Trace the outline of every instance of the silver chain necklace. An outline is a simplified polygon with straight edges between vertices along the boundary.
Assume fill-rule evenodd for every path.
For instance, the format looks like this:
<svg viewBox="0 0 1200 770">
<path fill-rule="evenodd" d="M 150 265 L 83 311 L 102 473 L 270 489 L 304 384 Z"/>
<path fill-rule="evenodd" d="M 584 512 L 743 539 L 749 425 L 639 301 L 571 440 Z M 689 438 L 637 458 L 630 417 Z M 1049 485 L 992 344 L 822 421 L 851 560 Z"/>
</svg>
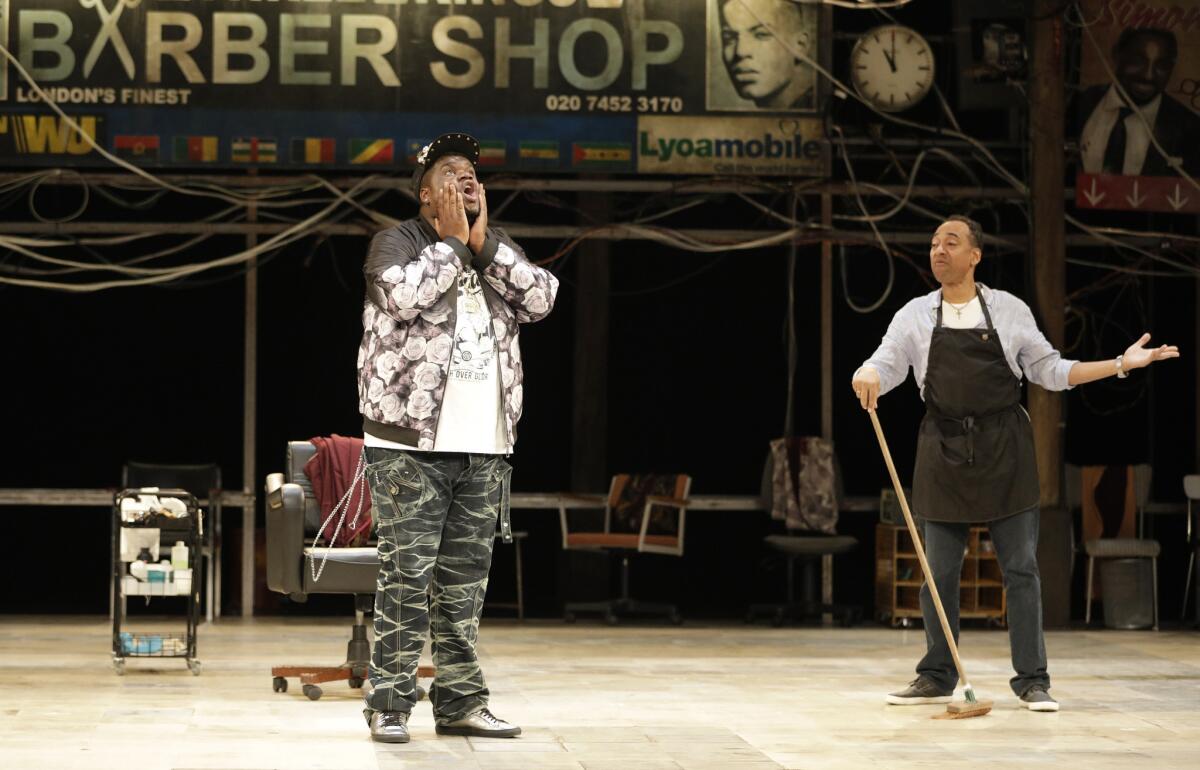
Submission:
<svg viewBox="0 0 1200 770">
<path fill-rule="evenodd" d="M 973 298 L 960 306 L 949 302 L 949 301 L 944 300 L 945 304 L 949 305 L 955 312 L 958 319 L 961 319 L 961 315 L 963 310 L 973 302 L 974 302 L 975 298 Z"/>
</svg>

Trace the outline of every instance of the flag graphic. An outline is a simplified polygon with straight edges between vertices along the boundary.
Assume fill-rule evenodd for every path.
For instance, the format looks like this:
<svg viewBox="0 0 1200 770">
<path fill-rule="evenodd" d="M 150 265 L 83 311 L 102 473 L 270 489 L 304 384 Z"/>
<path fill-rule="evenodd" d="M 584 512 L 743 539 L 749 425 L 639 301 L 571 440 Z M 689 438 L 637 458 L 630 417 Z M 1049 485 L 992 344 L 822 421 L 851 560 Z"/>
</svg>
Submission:
<svg viewBox="0 0 1200 770">
<path fill-rule="evenodd" d="M 501 166 L 505 164 L 506 160 L 506 144 L 504 141 L 492 140 L 480 141 L 480 155 L 478 165 L 483 166 Z"/>
<path fill-rule="evenodd" d="M 632 148 L 630 144 L 617 142 L 596 142 L 580 143 L 572 144 L 572 161 L 575 166 L 602 167 L 623 166 L 632 162 Z"/>
<path fill-rule="evenodd" d="M 218 160 L 218 138 L 214 136 L 175 136 L 173 142 L 173 160 L 177 162 L 214 162 Z"/>
<path fill-rule="evenodd" d="M 231 155 L 233 162 L 246 163 L 277 163 L 277 144 L 275 139 L 252 137 L 248 138 L 240 137 L 234 139 L 232 143 L 232 151 Z"/>
<path fill-rule="evenodd" d="M 519 145 L 519 157 L 522 162 L 548 162 L 557 164 L 560 158 L 559 145 L 557 141 L 522 141 Z"/>
<path fill-rule="evenodd" d="M 394 150 L 394 142 L 390 139 L 351 139 L 349 146 L 350 163 L 358 165 L 389 165 L 393 162 Z"/>
<path fill-rule="evenodd" d="M 292 163 L 315 164 L 332 164 L 335 160 L 335 140 L 331 138 L 293 138 L 291 142 L 291 159 Z"/>
<path fill-rule="evenodd" d="M 114 151 L 117 156 L 129 160 L 152 160 L 157 161 L 159 157 L 159 137 L 155 135 L 116 135 L 114 139 Z"/>
</svg>

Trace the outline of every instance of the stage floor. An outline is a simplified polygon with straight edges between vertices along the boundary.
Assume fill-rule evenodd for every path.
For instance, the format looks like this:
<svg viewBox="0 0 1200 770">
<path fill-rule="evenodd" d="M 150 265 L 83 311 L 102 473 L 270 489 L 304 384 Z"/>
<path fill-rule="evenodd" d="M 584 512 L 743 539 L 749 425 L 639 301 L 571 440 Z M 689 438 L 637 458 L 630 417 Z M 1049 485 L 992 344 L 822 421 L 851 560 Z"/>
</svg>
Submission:
<svg viewBox="0 0 1200 770">
<path fill-rule="evenodd" d="M 990 716 L 958 721 L 930 720 L 945 707 L 888 707 L 882 696 L 906 684 L 923 645 L 923 632 L 882 629 L 779 629 L 730 625 L 670 627 L 541 621 L 521 623 L 485 619 L 480 646 L 496 714 L 524 726 L 524 736 L 511 741 L 436 737 L 428 702 L 419 703 L 412 721 L 413 742 L 395 747 L 370 742 L 357 690 L 330 682 L 321 701 L 308 701 L 294 680 L 286 694 L 271 692 L 270 664 L 336 662 L 342 658 L 350 621 L 329 619 L 226 619 L 200 630 L 201 675 L 193 678 L 181 660 L 130 660 L 124 677 L 114 675 L 108 651 L 110 627 L 103 617 L 7 617 L 0 621 L 0 764 L 5 770 L 261 768 L 609 769 L 977 767 L 1195 768 L 1200 754 L 1200 635 L 1196 632 L 1051 632 L 1047 638 L 1053 691 L 1064 709 L 1056 715 L 1023 711 L 1010 691 L 1007 637 L 1003 631 L 967 630 L 962 638 L 965 662 L 980 694 L 996 702 Z"/>
</svg>

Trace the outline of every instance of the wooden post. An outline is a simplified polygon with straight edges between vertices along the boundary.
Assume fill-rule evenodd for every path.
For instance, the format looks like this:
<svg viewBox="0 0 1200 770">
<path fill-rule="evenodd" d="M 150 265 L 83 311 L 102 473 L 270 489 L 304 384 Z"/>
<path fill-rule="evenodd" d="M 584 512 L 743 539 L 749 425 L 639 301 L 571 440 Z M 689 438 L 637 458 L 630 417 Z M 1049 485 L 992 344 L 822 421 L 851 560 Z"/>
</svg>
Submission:
<svg viewBox="0 0 1200 770">
<path fill-rule="evenodd" d="M 832 243 L 826 239 L 821 242 L 820 276 L 821 293 L 820 304 L 821 315 L 820 326 L 821 348 L 821 418 L 822 436 L 827 440 L 833 440 L 833 321 L 833 286 Z M 824 192 L 821 196 L 821 210 L 822 226 L 828 230 L 832 228 L 832 196 Z"/>
<path fill-rule="evenodd" d="M 821 292 L 820 303 L 821 316 L 820 325 L 821 347 L 821 426 L 823 439 L 833 441 L 833 433 L 833 285 L 832 243 L 826 238 L 821 244 L 820 277 Z M 825 554 L 822 558 L 822 603 L 833 604 L 833 557 Z M 821 224 L 827 231 L 832 229 L 832 196 L 824 192 L 821 196 Z M 832 625 L 832 615 L 826 612 L 822 617 L 822 625 Z"/>
<path fill-rule="evenodd" d="M 571 489 L 578 492 L 600 492 L 608 489 L 607 446 L 607 385 L 608 381 L 610 290 L 609 241 L 589 238 L 579 245 L 576 260 L 575 337 L 573 375 L 573 403 L 571 465 Z M 608 197 L 602 193 L 585 193 L 580 196 L 581 208 L 596 222 L 608 221 Z"/>
<path fill-rule="evenodd" d="M 1029 86 L 1029 111 L 1031 152 L 1030 207 L 1032 214 L 1032 229 L 1028 259 L 1034 260 L 1036 310 L 1047 338 L 1057 349 L 1063 345 L 1065 320 L 1064 161 L 1064 88 L 1061 4 L 1056 0 L 1036 0 L 1033 4 L 1031 26 L 1032 47 Z M 1030 384 L 1029 389 L 1029 409 L 1033 428 L 1041 490 L 1041 508 L 1057 508 L 1061 502 L 1063 396 Z"/>
<path fill-rule="evenodd" d="M 572 389 L 571 490 L 588 493 L 608 491 L 609 485 L 607 455 L 610 286 L 609 240 L 587 239 L 579 245 L 576 252 L 573 381 Z M 609 597 L 610 564 L 603 555 L 575 550 L 563 550 L 560 562 L 560 601 L 600 600 Z M 584 215 L 579 224 L 609 221 L 608 196 L 599 192 L 580 193 L 579 203 Z M 583 521 L 602 522 L 598 512 L 587 512 Z M 574 515 L 574 527 L 580 527 L 579 516 Z"/>
</svg>

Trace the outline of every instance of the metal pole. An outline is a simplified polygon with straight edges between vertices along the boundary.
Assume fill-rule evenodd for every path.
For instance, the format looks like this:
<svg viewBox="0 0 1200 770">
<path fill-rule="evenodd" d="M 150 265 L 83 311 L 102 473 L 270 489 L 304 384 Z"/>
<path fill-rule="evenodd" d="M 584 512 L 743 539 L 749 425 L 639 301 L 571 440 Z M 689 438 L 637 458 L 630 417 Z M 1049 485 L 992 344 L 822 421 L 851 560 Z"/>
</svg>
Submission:
<svg viewBox="0 0 1200 770">
<path fill-rule="evenodd" d="M 784 437 L 792 437 L 795 433 L 795 387 L 798 350 L 796 336 L 796 271 L 798 259 L 798 242 L 794 237 L 789 244 L 787 267 L 786 334 L 786 396 L 784 430 Z M 791 221 L 796 222 L 799 200 L 799 193 L 793 190 L 789 214 Z"/>
<path fill-rule="evenodd" d="M 0 220 L 0 234 L 81 235 L 169 234 L 176 235 L 273 235 L 293 226 L 279 223 L 238 222 L 222 223 L 122 222 L 22 222 Z M 623 224 L 613 224 L 585 231 L 580 225 L 541 225 L 526 223 L 501 222 L 511 236 L 524 239 L 539 238 L 559 240 L 581 237 L 587 240 L 658 240 L 662 237 L 656 229 L 641 229 Z M 700 240 L 712 245 L 735 244 L 763 238 L 776 238 L 775 245 L 781 245 L 789 239 L 785 230 L 751 230 L 684 228 L 672 228 L 672 232 L 680 237 Z M 865 244 L 872 245 L 877 242 L 869 231 L 836 229 L 821 231 L 814 228 L 798 234 L 799 243 L 827 240 L 831 243 Z M 369 236 L 378 228 L 369 224 L 318 223 L 309 228 L 308 234 Z M 926 246 L 929 238 L 926 232 L 884 230 L 880 233 L 887 241 L 899 244 Z M 1111 243 L 1083 233 L 1065 235 L 1065 244 L 1074 247 L 1112 248 Z M 1025 248 L 1029 242 L 1028 233 L 1001 233 L 985 237 L 985 246 L 997 242 L 1009 242 L 1016 248 Z M 1164 241 L 1162 236 L 1121 236 L 1119 241 L 1130 246 L 1161 247 Z M 5 273 L 19 276 L 19 269 L 6 264 Z M 993 258 L 1015 253 L 992 251 Z"/>
<path fill-rule="evenodd" d="M 488 188 L 494 190 L 522 190 L 615 193 L 619 192 L 726 193 L 775 195 L 787 189 L 781 182 L 751 178 L 718 180 L 702 178 L 680 180 L 521 178 L 506 177 L 488 181 Z M 857 193 L 865 197 L 907 195 L 917 198 L 1024 200 L 1024 195 L 1010 186 L 959 186 L 890 184 L 857 186 L 847 181 L 813 179 L 799 187 L 805 194 L 831 193 L 837 195 L 851 195 Z M 274 175 L 256 175 L 252 177 L 216 174 L 160 174 L 158 178 L 174 184 L 189 185 L 199 182 L 242 189 L 281 186 L 300 187 L 305 180 L 302 176 Z M 89 184 L 117 184 L 135 189 L 155 190 L 158 186 L 132 174 L 80 170 L 67 172 L 59 169 L 49 171 L 38 179 L 42 184 L 79 186 L 81 177 Z M 361 184 L 363 189 L 385 189 L 411 195 L 408 182 L 397 176 L 382 176 L 365 181 L 360 177 L 331 177 L 326 180 L 340 190 Z M 29 181 L 30 172 L 2 172 L 0 176 L 0 185 Z M 1074 187 L 1061 189 L 1063 200 L 1074 200 Z M 846 144 L 855 144 L 854 138 L 846 138 Z"/>
<path fill-rule="evenodd" d="M 823 439 L 833 441 L 833 293 L 832 242 L 827 239 L 821 242 L 820 273 L 821 294 L 820 299 L 821 320 L 820 324 L 821 346 L 821 427 Z M 821 560 L 821 580 L 822 602 L 827 605 L 833 604 L 833 557 L 825 554 Z M 832 230 L 832 196 L 826 193 L 821 195 L 821 214 L 823 226 Z M 823 626 L 832 624 L 832 615 L 826 612 L 822 617 Z"/>
<path fill-rule="evenodd" d="M 821 292 L 821 319 L 820 324 L 821 346 L 821 416 L 822 436 L 828 440 L 833 440 L 833 321 L 833 269 L 832 265 L 833 245 L 829 239 L 821 242 L 820 272 Z M 821 212 L 823 227 L 832 228 L 832 196 L 824 193 L 821 197 Z"/>
<path fill-rule="evenodd" d="M 257 373 L 257 301 L 258 287 L 257 258 L 249 263 L 245 279 L 243 417 L 243 443 L 242 492 L 247 495 L 253 495 L 256 475 L 256 405 Z M 241 617 L 252 617 L 254 608 L 255 568 L 256 503 L 242 508 L 241 587 Z M 257 206 L 252 203 L 247 206 L 247 220 L 253 224 L 257 219 Z M 257 234 L 246 235 L 246 248 L 253 248 L 258 242 Z"/>
</svg>

